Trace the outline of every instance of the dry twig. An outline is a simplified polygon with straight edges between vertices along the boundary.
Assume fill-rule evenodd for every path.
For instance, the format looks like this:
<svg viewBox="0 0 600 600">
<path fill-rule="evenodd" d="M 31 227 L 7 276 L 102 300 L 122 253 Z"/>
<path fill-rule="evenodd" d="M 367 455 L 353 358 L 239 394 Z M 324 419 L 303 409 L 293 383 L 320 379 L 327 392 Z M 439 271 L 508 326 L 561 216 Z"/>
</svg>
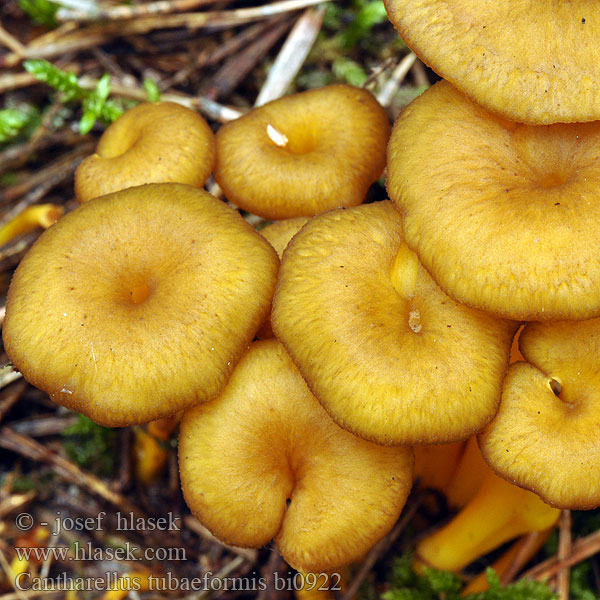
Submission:
<svg viewBox="0 0 600 600">
<path fill-rule="evenodd" d="M 308 8 L 297 21 L 285 42 L 270 70 L 266 80 L 255 102 L 255 106 L 259 106 L 284 95 L 303 65 L 317 37 L 322 25 L 325 12 L 324 7 Z"/>
</svg>

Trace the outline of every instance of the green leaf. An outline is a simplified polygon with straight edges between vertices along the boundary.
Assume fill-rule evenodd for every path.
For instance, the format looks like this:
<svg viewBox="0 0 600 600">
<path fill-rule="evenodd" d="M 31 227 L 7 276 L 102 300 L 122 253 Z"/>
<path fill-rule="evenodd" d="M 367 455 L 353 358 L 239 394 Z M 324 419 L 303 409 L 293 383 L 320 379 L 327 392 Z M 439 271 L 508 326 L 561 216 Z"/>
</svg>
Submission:
<svg viewBox="0 0 600 600">
<path fill-rule="evenodd" d="M 369 37 L 374 26 L 383 23 L 387 23 L 388 17 L 382 0 L 373 0 L 362 7 L 345 32 L 340 35 L 338 41 L 343 47 L 348 49 L 353 47 L 359 43 L 362 39 Z"/>
<path fill-rule="evenodd" d="M 48 61 L 41 59 L 32 59 L 24 61 L 24 68 L 39 80 L 46 83 L 63 94 L 62 101 L 66 102 L 75 99 L 80 99 L 85 97 L 87 92 L 79 86 L 77 76 L 72 71 L 65 71 L 57 67 Z"/>
<path fill-rule="evenodd" d="M 18 4 L 22 10 L 28 14 L 35 22 L 52 27 L 56 27 L 58 24 L 55 17 L 59 6 L 49 0 L 18 0 Z"/>
<path fill-rule="evenodd" d="M 31 114 L 22 110 L 10 108 L 10 109 L 0 110 L 0 143 L 5 143 L 10 141 L 19 135 L 19 134 L 31 120 Z"/>
<path fill-rule="evenodd" d="M 148 101 L 151 102 L 156 102 L 160 101 L 161 93 L 159 88 L 155 81 L 149 78 L 143 80 L 143 85 L 146 92 Z"/>
<path fill-rule="evenodd" d="M 332 70 L 337 79 L 358 87 L 362 86 L 364 84 L 368 77 L 361 65 L 348 58 L 342 57 L 335 60 L 332 65 Z"/>
<path fill-rule="evenodd" d="M 80 133 L 84 134 L 89 132 L 98 119 L 110 123 L 123 114 L 123 108 L 120 102 L 109 99 L 111 89 L 110 82 L 110 77 L 107 73 L 101 77 L 93 91 L 86 90 L 80 86 L 76 75 L 72 72 L 62 70 L 51 63 L 41 59 L 32 59 L 24 62 L 24 67 L 38 79 L 48 84 L 60 93 L 62 102 L 81 100 L 83 114 L 79 124 Z"/>
</svg>

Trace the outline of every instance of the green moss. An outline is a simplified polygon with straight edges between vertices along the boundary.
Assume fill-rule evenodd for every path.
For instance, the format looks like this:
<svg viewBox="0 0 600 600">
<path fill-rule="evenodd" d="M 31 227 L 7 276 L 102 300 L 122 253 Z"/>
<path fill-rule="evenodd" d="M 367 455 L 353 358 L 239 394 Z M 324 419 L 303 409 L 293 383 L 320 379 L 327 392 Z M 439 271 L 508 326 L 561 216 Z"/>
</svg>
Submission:
<svg viewBox="0 0 600 600">
<path fill-rule="evenodd" d="M 62 433 L 64 440 L 64 448 L 69 457 L 80 466 L 87 468 L 99 474 L 107 474 L 111 473 L 116 462 L 118 437 L 116 430 L 100 426 L 95 423 L 90 419 L 82 415 L 78 415 L 78 419 L 76 423 L 65 429 Z"/>
</svg>

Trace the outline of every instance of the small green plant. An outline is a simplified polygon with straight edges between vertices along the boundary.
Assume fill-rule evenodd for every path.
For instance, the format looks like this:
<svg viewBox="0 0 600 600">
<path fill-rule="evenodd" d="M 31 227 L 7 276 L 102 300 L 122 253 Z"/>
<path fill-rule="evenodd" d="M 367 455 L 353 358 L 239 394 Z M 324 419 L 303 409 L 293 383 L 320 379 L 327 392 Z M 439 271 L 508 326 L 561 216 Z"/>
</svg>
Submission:
<svg viewBox="0 0 600 600">
<path fill-rule="evenodd" d="M 339 34 L 338 42 L 343 48 L 348 49 L 353 47 L 358 44 L 361 40 L 369 36 L 374 26 L 384 23 L 388 23 L 387 13 L 382 0 L 373 0 L 366 2 L 361 2 L 360 7 L 354 18 L 345 31 Z"/>
<path fill-rule="evenodd" d="M 61 102 L 81 101 L 83 114 L 79 124 L 79 129 L 82 134 L 89 132 L 98 119 L 106 123 L 110 123 L 120 116 L 124 110 L 122 103 L 109 98 L 110 90 L 110 76 L 106 74 L 100 78 L 94 90 L 86 90 L 79 83 L 77 76 L 72 72 L 62 70 L 44 59 L 32 59 L 24 62 L 24 68 L 39 80 L 45 82 L 61 94 Z"/>
<path fill-rule="evenodd" d="M 116 461 L 117 441 L 117 432 L 113 429 L 102 427 L 83 415 L 78 415 L 76 423 L 65 429 L 62 433 L 64 440 L 64 448 L 69 457 L 80 466 L 87 468 L 101 474 L 108 474 L 112 471 Z"/>
<path fill-rule="evenodd" d="M 461 590 L 463 586 L 461 579 L 453 573 L 426 568 L 423 575 L 417 575 L 412 568 L 412 556 L 409 552 L 394 559 L 390 579 L 391 588 L 381 596 L 382 600 L 558 600 L 556 596 L 545 583 L 523 579 L 503 587 L 498 576 L 493 569 L 488 568 L 486 572 L 489 588 L 485 591 L 475 594 L 462 595 Z"/>
<path fill-rule="evenodd" d="M 8 108 L 0 111 L 0 144 L 4 144 L 12 141 L 33 125 L 39 121 L 39 112 L 34 106 L 28 105 Z"/>
<path fill-rule="evenodd" d="M 59 7 L 57 4 L 49 0 L 18 0 L 18 3 L 21 9 L 29 15 L 35 22 L 52 27 L 57 26 L 56 17 L 56 13 Z"/>
</svg>

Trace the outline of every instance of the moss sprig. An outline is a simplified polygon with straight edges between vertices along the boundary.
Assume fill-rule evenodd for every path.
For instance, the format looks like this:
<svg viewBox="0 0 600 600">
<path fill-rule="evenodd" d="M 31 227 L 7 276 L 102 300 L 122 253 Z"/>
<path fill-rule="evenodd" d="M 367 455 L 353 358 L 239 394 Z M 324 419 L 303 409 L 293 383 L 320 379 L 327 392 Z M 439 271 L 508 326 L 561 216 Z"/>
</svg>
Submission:
<svg viewBox="0 0 600 600">
<path fill-rule="evenodd" d="M 81 86 L 74 72 L 62 70 L 44 59 L 32 59 L 24 62 L 25 69 L 41 81 L 46 83 L 61 94 L 60 101 L 64 102 L 81 101 L 83 114 L 79 124 L 79 132 L 84 134 L 90 131 L 98 119 L 109 124 L 120 116 L 125 110 L 119 101 L 109 98 L 110 92 L 110 76 L 106 74 L 100 78 L 94 90 L 87 90 Z"/>
</svg>

